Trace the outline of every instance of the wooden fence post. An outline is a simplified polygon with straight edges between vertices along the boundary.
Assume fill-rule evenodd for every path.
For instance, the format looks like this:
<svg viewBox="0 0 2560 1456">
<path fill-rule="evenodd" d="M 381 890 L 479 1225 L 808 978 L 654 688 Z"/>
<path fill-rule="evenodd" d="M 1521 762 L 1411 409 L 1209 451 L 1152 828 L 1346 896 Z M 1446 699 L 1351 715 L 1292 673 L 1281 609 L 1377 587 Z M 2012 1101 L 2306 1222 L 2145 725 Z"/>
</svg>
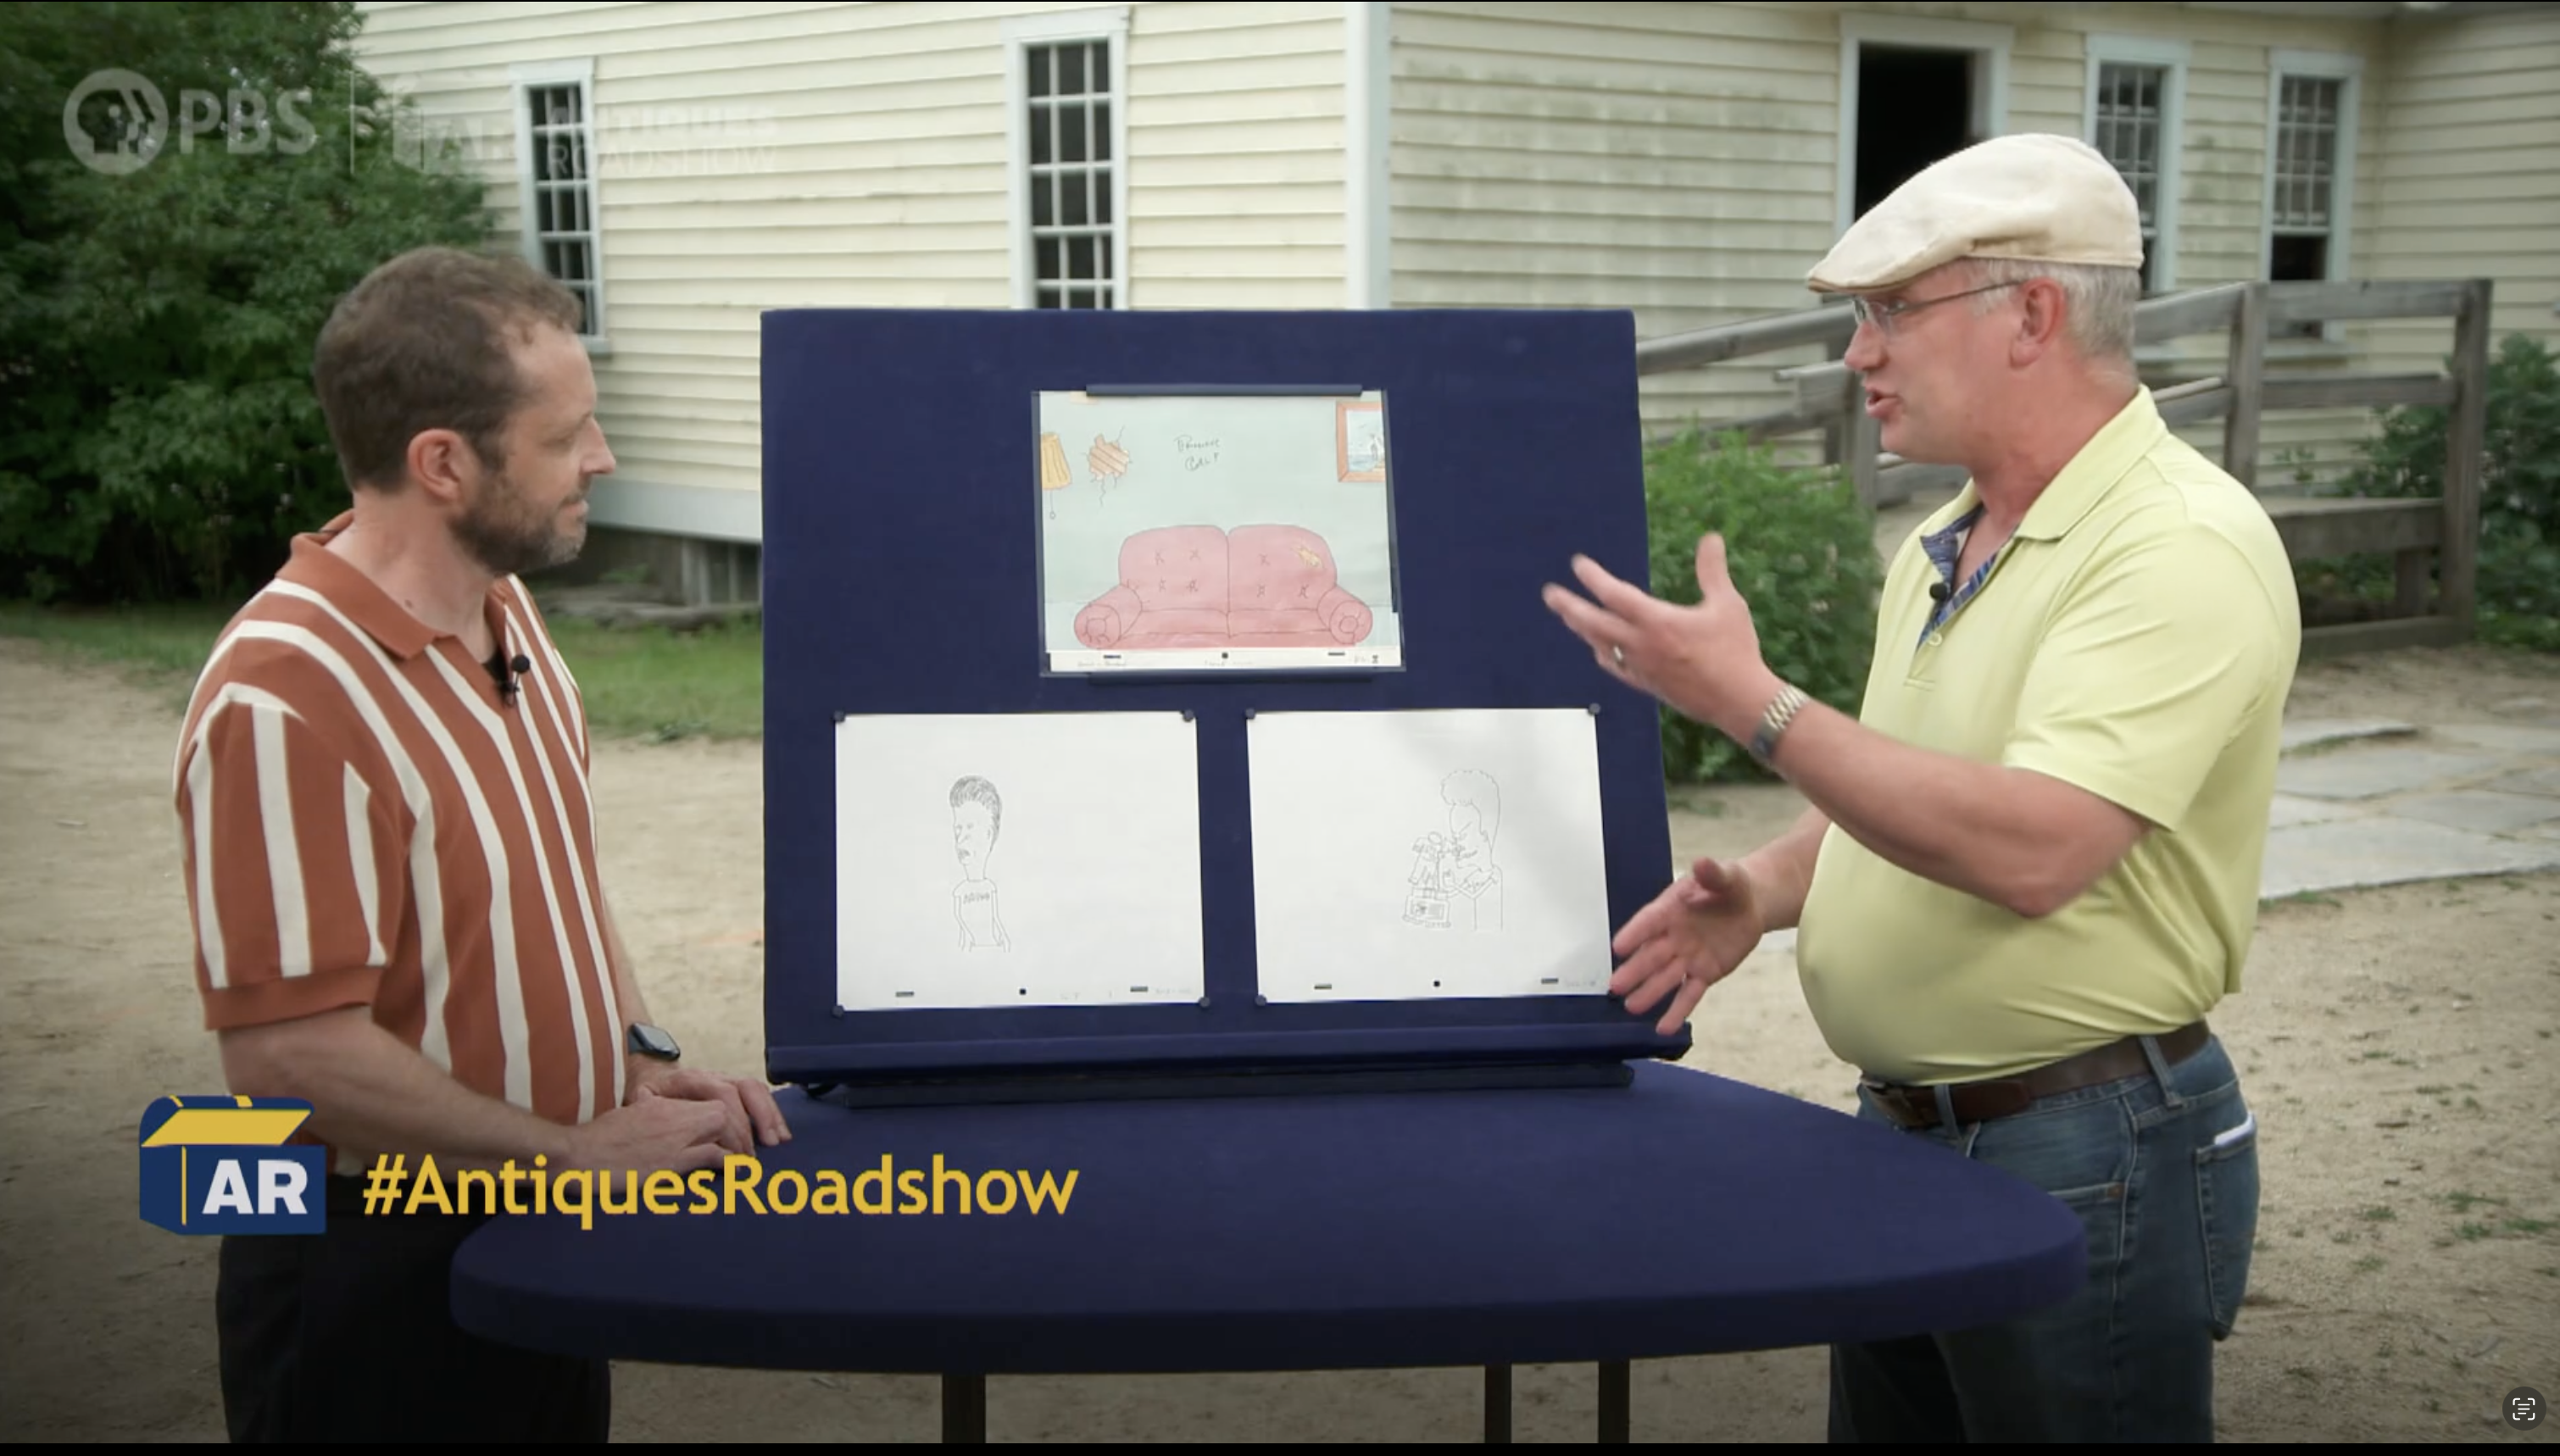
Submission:
<svg viewBox="0 0 2560 1456">
<path fill-rule="evenodd" d="M 2491 281 L 2475 278 L 2466 287 L 2457 314 L 2453 369 L 2456 391 L 2447 432 L 2448 448 L 2443 494 L 2445 523 L 2441 568 L 2442 610 L 2470 634 L 2476 626 L 2476 574 L 2480 526 L 2480 498 L 2483 473 L 2489 355 Z"/>
<path fill-rule="evenodd" d="M 2241 296 L 2232 320 L 2225 379 L 2231 394 L 2225 424 L 2223 469 L 2245 486 L 2255 491 L 2257 458 L 2260 446 L 2265 347 L 2268 329 L 2266 284 L 2253 282 Z"/>
</svg>

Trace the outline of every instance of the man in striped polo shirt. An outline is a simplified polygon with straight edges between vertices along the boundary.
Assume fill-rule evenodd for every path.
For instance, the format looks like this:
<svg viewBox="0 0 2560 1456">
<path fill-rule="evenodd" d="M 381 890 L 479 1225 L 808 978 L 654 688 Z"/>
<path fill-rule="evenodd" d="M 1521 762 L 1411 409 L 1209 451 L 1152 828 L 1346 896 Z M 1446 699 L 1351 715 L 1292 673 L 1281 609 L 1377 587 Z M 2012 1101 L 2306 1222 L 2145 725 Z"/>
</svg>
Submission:
<svg viewBox="0 0 2560 1456">
<path fill-rule="evenodd" d="M 789 1136 L 764 1083 L 679 1066 L 675 1041 L 651 1025 L 598 875 L 587 728 L 577 688 L 518 574 L 570 561 L 583 545 L 590 482 L 611 469 L 573 294 L 519 260 L 424 248 L 387 262 L 339 302 L 315 349 L 314 383 L 353 496 L 352 510 L 293 544 L 289 563 L 228 625 L 194 691 L 173 766 L 201 997 L 235 1094 L 307 1098 L 316 1109 L 306 1128 L 331 1151 L 327 1233 L 225 1239 L 217 1298 L 225 1403 L 233 1439 L 605 1439 L 610 1426 L 606 1364 L 532 1355 L 462 1333 L 447 1308 L 451 1254 L 485 1215 L 364 1216 L 357 1175 L 381 1153 L 462 1167 L 688 1172 Z"/>
</svg>

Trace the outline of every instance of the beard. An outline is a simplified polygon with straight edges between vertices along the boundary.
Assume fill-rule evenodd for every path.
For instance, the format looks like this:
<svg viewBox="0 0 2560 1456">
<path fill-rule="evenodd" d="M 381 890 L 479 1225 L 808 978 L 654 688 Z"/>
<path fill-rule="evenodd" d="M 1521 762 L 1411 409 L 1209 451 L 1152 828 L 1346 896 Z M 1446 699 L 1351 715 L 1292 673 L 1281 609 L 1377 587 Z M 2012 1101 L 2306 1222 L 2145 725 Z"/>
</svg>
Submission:
<svg viewBox="0 0 2560 1456">
<path fill-rule="evenodd" d="M 557 511 L 545 512 L 533 505 L 503 472 L 491 476 L 487 487 L 452 529 L 457 545 L 494 576 L 519 575 L 568 563 L 576 558 L 583 546 L 584 530 L 563 528 Z"/>
</svg>

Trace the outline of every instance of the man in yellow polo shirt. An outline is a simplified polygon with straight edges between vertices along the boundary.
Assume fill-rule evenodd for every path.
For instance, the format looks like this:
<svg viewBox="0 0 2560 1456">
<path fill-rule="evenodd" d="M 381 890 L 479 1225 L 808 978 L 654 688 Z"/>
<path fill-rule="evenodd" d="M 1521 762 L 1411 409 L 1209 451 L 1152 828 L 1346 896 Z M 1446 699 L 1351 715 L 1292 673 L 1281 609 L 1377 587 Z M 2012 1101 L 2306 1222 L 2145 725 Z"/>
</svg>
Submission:
<svg viewBox="0 0 2560 1456">
<path fill-rule="evenodd" d="M 2135 199 L 2099 153 L 2062 136 L 2006 136 L 1924 170 L 1856 224 L 1810 277 L 1815 289 L 1850 295 L 1859 324 L 1847 355 L 1889 452 L 1971 469 L 1964 492 L 1905 541 L 1887 572 L 1864 703 L 1855 720 L 1811 702 L 1768 670 L 1716 537 L 1699 544 L 1700 604 L 1675 607 L 1577 559 L 1588 599 L 1552 585 L 1546 599 L 1613 674 L 1752 747 L 1814 806 L 1792 831 L 1735 863 L 1702 862 L 1621 930 L 1613 991 L 1672 1031 L 1768 931 L 1796 925 L 1802 986 L 1828 1045 L 1860 1072 L 1860 1115 L 2030 1180 L 2076 1211 L 2088 1228 L 2089 1279 L 2071 1302 L 2007 1325 L 1833 1350 L 1831 1423 L 1834 1440 L 2211 1440 L 2213 1344 L 2230 1333 L 2245 1286 L 2257 1208 L 2256 1124 L 2206 1014 L 2239 984 L 2253 929 L 2285 707 L 2301 628 L 2289 560 L 2264 510 L 2245 488 L 2166 430 L 2130 358 L 2143 247 Z"/>
</svg>

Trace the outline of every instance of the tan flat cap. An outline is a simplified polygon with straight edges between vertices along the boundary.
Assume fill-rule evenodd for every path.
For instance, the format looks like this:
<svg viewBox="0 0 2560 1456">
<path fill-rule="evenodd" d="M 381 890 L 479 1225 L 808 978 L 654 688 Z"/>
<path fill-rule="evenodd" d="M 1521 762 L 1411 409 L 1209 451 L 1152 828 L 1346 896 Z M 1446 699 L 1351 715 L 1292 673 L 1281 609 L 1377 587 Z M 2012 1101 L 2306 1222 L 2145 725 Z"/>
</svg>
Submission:
<svg viewBox="0 0 2560 1456">
<path fill-rule="evenodd" d="M 2121 176 L 2094 148 L 2069 136 L 2020 133 L 1992 139 L 1946 157 L 1911 178 L 1853 225 L 1808 277 L 1815 292 L 1872 292 L 1898 287 L 1938 266 L 1969 256 L 2139 268 L 2144 253 L 2138 203 Z"/>
</svg>

